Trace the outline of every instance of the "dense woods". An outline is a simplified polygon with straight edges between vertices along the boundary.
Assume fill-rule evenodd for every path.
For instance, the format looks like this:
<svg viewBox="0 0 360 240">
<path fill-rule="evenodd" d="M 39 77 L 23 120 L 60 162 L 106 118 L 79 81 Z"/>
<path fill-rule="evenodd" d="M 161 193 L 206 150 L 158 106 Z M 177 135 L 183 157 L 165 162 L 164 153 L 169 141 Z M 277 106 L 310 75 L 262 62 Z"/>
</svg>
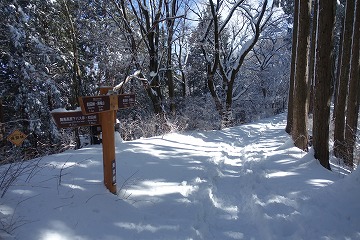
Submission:
<svg viewBox="0 0 360 240">
<path fill-rule="evenodd" d="M 117 116 L 120 122 L 120 130 L 123 140 L 129 140 L 163 134 L 173 130 L 218 129 L 232 126 L 284 112 L 288 109 L 288 125 L 286 129 L 298 147 L 305 150 L 313 143 L 315 156 L 325 168 L 330 169 L 329 161 L 330 141 L 334 133 L 334 154 L 351 167 L 358 163 L 356 130 L 359 102 L 359 28 L 359 0 L 337 2 L 324 0 L 290 1 L 258 1 L 240 0 L 232 2 L 207 0 L 202 2 L 186 0 L 106 0 L 56 0 L 50 1 L 28 0 L 2 0 L 0 4 L 1 27 L 0 46 L 0 142 L 1 162 L 11 162 L 59 152 L 69 148 L 79 148 L 92 133 L 89 127 L 70 129 L 57 129 L 49 112 L 60 107 L 70 110 L 79 108 L 78 97 L 98 95 L 100 86 L 120 86 L 116 91 L 136 94 L 136 104 L 134 108 L 118 111 Z M 28 136 L 20 148 L 14 146 L 6 139 L 17 128 Z M 334 116 L 330 119 L 330 106 L 334 102 Z"/>
<path fill-rule="evenodd" d="M 333 150 L 335 156 L 344 161 L 345 165 L 351 168 L 358 164 L 358 160 L 354 161 L 354 157 L 358 155 L 356 147 L 358 114 L 360 89 L 359 80 L 359 18 L 360 10 L 359 1 L 344 1 L 339 4 L 337 1 L 308 0 L 295 2 L 295 14 L 299 20 L 293 23 L 298 30 L 296 34 L 297 44 L 293 43 L 292 62 L 291 81 L 293 87 L 289 92 L 289 108 L 293 111 L 288 113 L 288 119 L 287 132 L 291 134 L 296 146 L 307 151 L 309 144 L 313 146 L 315 158 L 327 169 L 331 169 L 329 158 L 329 151 Z M 333 96 L 334 108 L 332 121 L 330 121 L 330 110 Z M 334 130 L 333 149 L 330 149 L 329 142 L 332 136 L 333 128 Z M 309 119 L 312 124 L 312 129 L 308 129 Z M 310 130 L 312 134 L 308 135 Z"/>
</svg>

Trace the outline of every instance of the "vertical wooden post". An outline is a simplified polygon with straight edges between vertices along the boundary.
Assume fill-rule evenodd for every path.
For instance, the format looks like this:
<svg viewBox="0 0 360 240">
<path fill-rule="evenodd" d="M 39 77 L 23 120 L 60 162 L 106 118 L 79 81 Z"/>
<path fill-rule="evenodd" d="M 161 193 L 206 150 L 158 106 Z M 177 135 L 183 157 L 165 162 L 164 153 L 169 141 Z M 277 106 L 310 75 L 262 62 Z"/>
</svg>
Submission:
<svg viewBox="0 0 360 240">
<path fill-rule="evenodd" d="M 110 110 L 111 111 L 101 112 L 100 115 L 100 120 L 102 131 L 102 137 L 103 159 L 104 183 L 106 187 L 111 193 L 115 194 L 117 193 L 116 184 L 116 171 L 115 148 L 115 134 L 114 136 L 115 117 L 116 111 Z M 100 88 L 100 94 L 106 94 L 110 88 Z M 113 102 L 110 104 L 118 104 Z"/>
<path fill-rule="evenodd" d="M 114 111 L 100 112 L 100 119 L 102 131 L 102 137 L 103 159 L 104 181 L 105 185 L 111 193 L 116 194 L 117 190 L 116 189 L 116 170 L 115 151 L 115 147 L 114 124 Z"/>
</svg>

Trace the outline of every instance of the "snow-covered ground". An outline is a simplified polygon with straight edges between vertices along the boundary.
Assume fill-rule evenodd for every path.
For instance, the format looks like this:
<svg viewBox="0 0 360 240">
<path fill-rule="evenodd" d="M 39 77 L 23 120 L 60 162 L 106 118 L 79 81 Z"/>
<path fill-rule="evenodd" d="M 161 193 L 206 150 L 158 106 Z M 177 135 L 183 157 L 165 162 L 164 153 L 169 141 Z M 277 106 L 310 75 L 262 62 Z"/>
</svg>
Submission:
<svg viewBox="0 0 360 240">
<path fill-rule="evenodd" d="M 1 233 L 0 239 L 41 240 L 84 240 L 179 239 L 183 240 L 198 239 L 260 239 L 360 239 L 360 169 L 349 175 L 339 167 L 333 166 L 332 172 L 325 169 L 314 159 L 312 151 L 306 153 L 295 148 L 284 131 L 285 125 L 285 115 L 279 115 L 273 118 L 219 131 L 173 133 L 158 137 L 127 142 L 122 142 L 117 135 L 116 146 L 118 195 L 110 194 L 103 185 L 102 152 L 101 145 L 44 157 L 39 161 L 36 170 L 23 174 L 8 190 L 5 196 L 0 199 L 0 212 L 1 222 L 12 234 Z"/>
</svg>

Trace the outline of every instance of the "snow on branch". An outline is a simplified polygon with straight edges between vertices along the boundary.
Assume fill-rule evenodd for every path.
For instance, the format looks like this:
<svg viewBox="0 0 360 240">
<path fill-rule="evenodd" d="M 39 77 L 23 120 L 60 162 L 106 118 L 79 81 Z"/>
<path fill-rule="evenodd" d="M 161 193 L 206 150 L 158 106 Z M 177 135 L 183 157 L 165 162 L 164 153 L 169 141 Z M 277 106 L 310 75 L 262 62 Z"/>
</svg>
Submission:
<svg viewBox="0 0 360 240">
<path fill-rule="evenodd" d="M 237 0 L 237 1 L 232 7 L 229 12 L 227 17 L 222 24 L 219 29 L 219 33 L 223 32 L 222 31 L 226 26 L 232 17 L 232 16 L 235 11 L 245 0 Z"/>
<path fill-rule="evenodd" d="M 244 88 L 240 91 L 234 96 L 233 97 L 233 101 L 236 101 L 244 94 L 249 90 L 251 85 L 248 86 L 244 87 L 242 87 Z M 233 94 L 234 94 L 240 86 L 237 86 L 233 91 L 232 95 Z"/>
<path fill-rule="evenodd" d="M 248 40 L 242 47 L 240 51 L 239 56 L 236 62 L 233 67 L 234 72 L 238 72 L 245 58 L 245 57 L 255 44 L 257 41 L 260 35 L 261 29 L 261 23 L 263 19 L 267 6 L 267 0 L 263 1 L 263 5 L 261 11 L 258 15 L 257 19 L 255 20 L 254 21 L 254 33 L 253 37 Z"/>
<path fill-rule="evenodd" d="M 125 80 L 119 84 L 114 87 L 113 90 L 115 92 L 117 92 L 123 89 L 124 85 L 132 79 L 136 79 L 141 81 L 145 88 L 147 88 L 149 84 L 148 81 L 143 75 L 140 70 L 138 70 L 132 75 L 127 76 Z"/>
</svg>

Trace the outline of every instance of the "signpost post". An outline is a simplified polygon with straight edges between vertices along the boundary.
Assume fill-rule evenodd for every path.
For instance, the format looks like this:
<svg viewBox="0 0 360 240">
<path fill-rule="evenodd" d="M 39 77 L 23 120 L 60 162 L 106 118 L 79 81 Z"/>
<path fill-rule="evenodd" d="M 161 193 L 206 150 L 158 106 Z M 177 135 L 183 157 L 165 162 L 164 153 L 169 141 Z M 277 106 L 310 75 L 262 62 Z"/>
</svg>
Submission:
<svg viewBox="0 0 360 240">
<path fill-rule="evenodd" d="M 57 112 L 53 112 L 52 115 L 58 128 L 73 127 L 86 126 L 101 125 L 102 133 L 103 162 L 104 182 L 105 186 L 111 193 L 115 194 L 117 193 L 116 184 L 116 171 L 115 148 L 115 139 L 114 130 L 117 110 L 132 107 L 135 103 L 135 94 L 107 95 L 108 91 L 114 89 L 111 87 L 101 87 L 99 96 L 87 96 L 78 98 L 81 107 L 81 111 Z"/>
<path fill-rule="evenodd" d="M 108 102 L 111 102 L 109 111 L 105 111 L 100 113 L 101 124 L 102 132 L 102 137 L 103 159 L 104 183 L 108 190 L 114 194 L 117 192 L 116 185 L 116 171 L 115 148 L 115 137 L 114 132 L 116 113 L 118 106 L 118 104 L 115 97 L 118 95 L 106 95 L 107 97 L 111 96 L 111 100 Z M 105 94 L 112 89 L 105 88 L 100 88 L 100 94 Z"/>
</svg>

